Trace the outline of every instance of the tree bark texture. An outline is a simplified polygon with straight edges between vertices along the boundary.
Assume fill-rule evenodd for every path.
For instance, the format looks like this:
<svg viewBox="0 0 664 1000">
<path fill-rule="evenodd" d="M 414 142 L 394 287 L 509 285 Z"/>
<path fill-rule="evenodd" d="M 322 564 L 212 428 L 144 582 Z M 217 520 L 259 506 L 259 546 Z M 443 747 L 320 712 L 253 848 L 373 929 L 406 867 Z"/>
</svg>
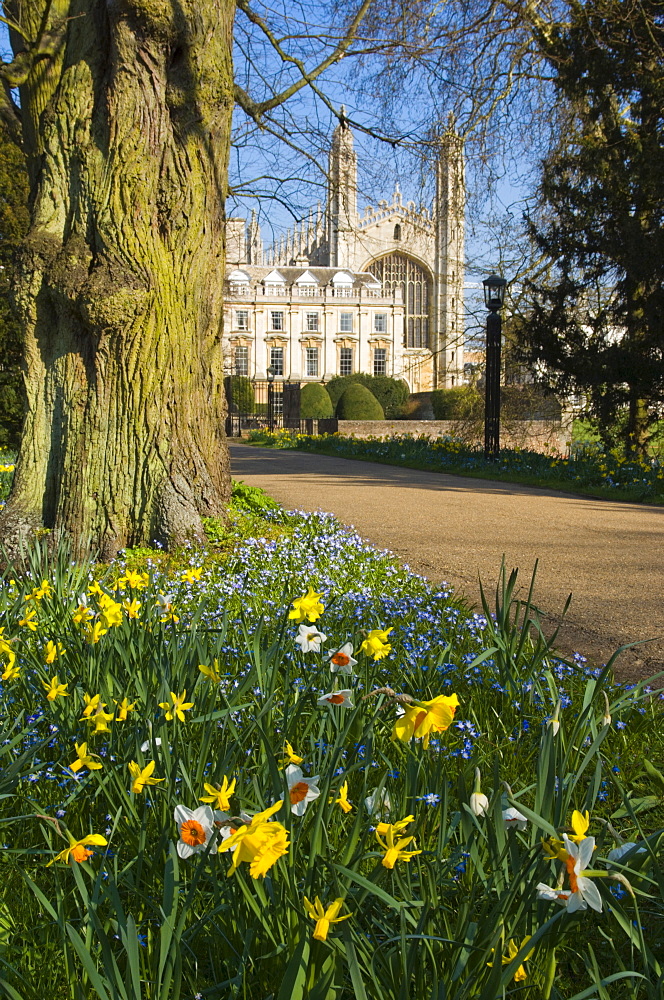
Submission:
<svg viewBox="0 0 664 1000">
<path fill-rule="evenodd" d="M 36 63 L 21 91 L 24 137 L 31 182 L 31 227 L 22 247 L 15 302 L 25 328 L 28 410 L 13 490 L 0 522 L 0 534 L 6 542 L 42 526 L 70 537 L 77 555 L 93 546 L 106 559 L 122 548 L 156 539 L 168 545 L 203 536 L 201 517 L 223 514 L 230 492 L 221 343 L 224 248 L 224 215 L 233 95 L 231 46 L 234 5 L 230 0 L 13 0 L 4 8 L 34 38 L 47 19 L 52 56 Z M 15 52 L 25 44 L 14 34 Z"/>
</svg>

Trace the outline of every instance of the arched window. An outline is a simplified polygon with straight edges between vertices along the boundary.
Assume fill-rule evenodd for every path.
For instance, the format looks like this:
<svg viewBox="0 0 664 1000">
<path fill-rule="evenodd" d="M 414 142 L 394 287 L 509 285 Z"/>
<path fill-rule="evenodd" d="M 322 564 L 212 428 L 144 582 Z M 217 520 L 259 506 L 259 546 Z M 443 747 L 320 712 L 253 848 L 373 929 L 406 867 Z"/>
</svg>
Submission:
<svg viewBox="0 0 664 1000">
<path fill-rule="evenodd" d="M 393 237 L 394 241 L 401 241 L 402 238 L 401 225 L 397 223 L 394 227 L 394 232 Z"/>
<path fill-rule="evenodd" d="M 405 306 L 404 347 L 429 347 L 429 305 L 431 297 L 431 279 L 423 268 L 403 254 L 394 253 L 372 262 L 367 268 L 382 284 L 383 295 L 391 296 L 397 288 L 401 289 Z"/>
</svg>

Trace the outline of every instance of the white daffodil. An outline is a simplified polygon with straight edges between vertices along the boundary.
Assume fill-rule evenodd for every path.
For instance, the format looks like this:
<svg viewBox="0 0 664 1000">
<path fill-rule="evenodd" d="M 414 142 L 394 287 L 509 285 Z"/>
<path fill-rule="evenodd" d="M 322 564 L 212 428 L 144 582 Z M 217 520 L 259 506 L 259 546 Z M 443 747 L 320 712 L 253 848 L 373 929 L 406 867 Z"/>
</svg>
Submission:
<svg viewBox="0 0 664 1000">
<path fill-rule="evenodd" d="M 285 769 L 285 774 L 288 787 L 292 813 L 298 816 L 302 816 L 306 810 L 309 803 L 319 797 L 320 791 L 317 785 L 320 776 L 305 777 L 300 767 L 292 764 Z"/>
<path fill-rule="evenodd" d="M 595 847 L 595 837 L 584 838 L 577 844 L 571 841 L 565 833 L 563 836 L 567 857 L 565 864 L 569 879 L 570 890 L 552 888 L 541 883 L 537 885 L 537 899 L 552 900 L 565 907 L 571 913 L 581 910 L 585 910 L 589 906 L 598 912 L 602 912 L 602 900 L 598 889 L 591 879 L 583 874 L 590 864 Z"/>
<path fill-rule="evenodd" d="M 152 741 L 148 740 L 143 743 L 140 748 L 143 753 L 147 752 L 151 749 L 152 745 Z M 154 739 L 154 743 L 157 747 L 161 746 L 162 740 L 158 737 Z"/>
<path fill-rule="evenodd" d="M 379 794 L 377 789 L 373 790 L 365 799 L 365 805 L 368 812 L 371 816 L 379 816 L 388 814 L 391 808 L 391 801 L 387 791 L 384 787 Z"/>
<path fill-rule="evenodd" d="M 215 816 L 213 811 L 209 805 L 204 805 L 192 810 L 182 805 L 177 805 L 174 811 L 174 818 L 178 826 L 179 838 L 177 846 L 178 855 L 184 859 L 189 858 L 192 854 L 204 852 L 214 831 Z"/>
<path fill-rule="evenodd" d="M 637 845 L 635 842 L 627 842 L 611 850 L 607 855 L 607 859 L 608 867 L 613 867 L 613 863 L 624 865 L 623 858 L 633 852 L 635 855 L 647 852 L 644 847 L 639 847 L 636 851 Z"/>
<path fill-rule="evenodd" d="M 481 792 L 481 774 L 479 768 L 475 768 L 475 775 L 474 790 L 470 797 L 470 808 L 473 814 L 477 817 L 485 816 L 489 807 L 489 801 L 486 795 Z"/>
<path fill-rule="evenodd" d="M 329 654 L 328 657 L 331 671 L 334 673 L 338 672 L 348 674 L 352 674 L 352 668 L 358 661 L 352 657 L 353 647 L 352 642 L 347 642 L 337 650 Z"/>
<path fill-rule="evenodd" d="M 508 829 L 515 828 L 520 831 L 525 830 L 528 822 L 527 818 L 520 813 L 516 808 L 511 807 L 502 811 L 502 817 L 505 824 Z"/>
<path fill-rule="evenodd" d="M 486 795 L 480 792 L 473 792 L 470 797 L 470 809 L 476 817 L 480 817 L 485 816 L 489 807 L 489 801 Z"/>
<path fill-rule="evenodd" d="M 295 639 L 296 644 L 300 645 L 301 649 L 304 653 L 311 651 L 320 652 L 322 644 L 326 641 L 327 636 L 316 629 L 313 625 L 301 624 L 298 629 L 298 634 Z"/>
<path fill-rule="evenodd" d="M 352 692 L 350 689 L 342 689 L 344 690 L 330 692 L 323 695 L 318 698 L 317 703 L 319 707 L 327 705 L 330 706 L 340 706 L 353 708 L 354 706 L 351 698 Z"/>
</svg>

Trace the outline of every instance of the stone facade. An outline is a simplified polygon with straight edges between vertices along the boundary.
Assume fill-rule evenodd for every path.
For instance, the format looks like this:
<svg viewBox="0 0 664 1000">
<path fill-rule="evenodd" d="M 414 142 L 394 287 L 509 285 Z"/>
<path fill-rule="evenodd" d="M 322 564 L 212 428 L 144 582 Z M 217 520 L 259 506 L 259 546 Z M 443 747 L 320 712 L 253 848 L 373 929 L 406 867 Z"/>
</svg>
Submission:
<svg viewBox="0 0 664 1000">
<path fill-rule="evenodd" d="M 357 214 L 357 160 L 350 128 L 344 121 L 335 131 L 330 152 L 327 208 L 312 210 L 296 228 L 270 247 L 264 247 L 255 215 L 247 226 L 245 219 L 229 219 L 227 226 L 227 276 L 224 347 L 232 372 L 260 380 L 271 365 L 278 379 L 326 381 L 336 375 L 357 372 L 385 374 L 404 379 L 413 393 L 458 384 L 463 380 L 464 175 L 462 142 L 450 127 L 440 140 L 436 169 L 436 194 L 432 210 L 409 201 L 404 206 L 398 184 L 390 204 L 385 199 Z"/>
</svg>

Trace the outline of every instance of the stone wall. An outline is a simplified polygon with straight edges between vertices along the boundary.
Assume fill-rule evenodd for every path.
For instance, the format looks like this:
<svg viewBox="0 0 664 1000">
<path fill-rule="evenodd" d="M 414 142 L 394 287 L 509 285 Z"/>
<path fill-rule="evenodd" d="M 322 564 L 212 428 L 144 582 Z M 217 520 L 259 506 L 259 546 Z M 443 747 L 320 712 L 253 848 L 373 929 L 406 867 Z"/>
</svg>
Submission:
<svg viewBox="0 0 664 1000">
<path fill-rule="evenodd" d="M 335 419 L 302 422 L 302 432 L 307 433 L 338 433 L 343 436 L 361 438 L 409 435 L 416 437 L 423 435 L 433 439 L 445 437 L 455 438 L 468 444 L 483 445 L 483 428 L 471 427 L 462 421 L 413 420 L 356 421 Z M 571 421 L 560 422 L 547 420 L 511 421 L 501 427 L 500 444 L 505 448 L 523 448 L 544 453 L 568 454 L 571 437 Z M 304 423 L 312 425 L 305 428 Z"/>
</svg>

